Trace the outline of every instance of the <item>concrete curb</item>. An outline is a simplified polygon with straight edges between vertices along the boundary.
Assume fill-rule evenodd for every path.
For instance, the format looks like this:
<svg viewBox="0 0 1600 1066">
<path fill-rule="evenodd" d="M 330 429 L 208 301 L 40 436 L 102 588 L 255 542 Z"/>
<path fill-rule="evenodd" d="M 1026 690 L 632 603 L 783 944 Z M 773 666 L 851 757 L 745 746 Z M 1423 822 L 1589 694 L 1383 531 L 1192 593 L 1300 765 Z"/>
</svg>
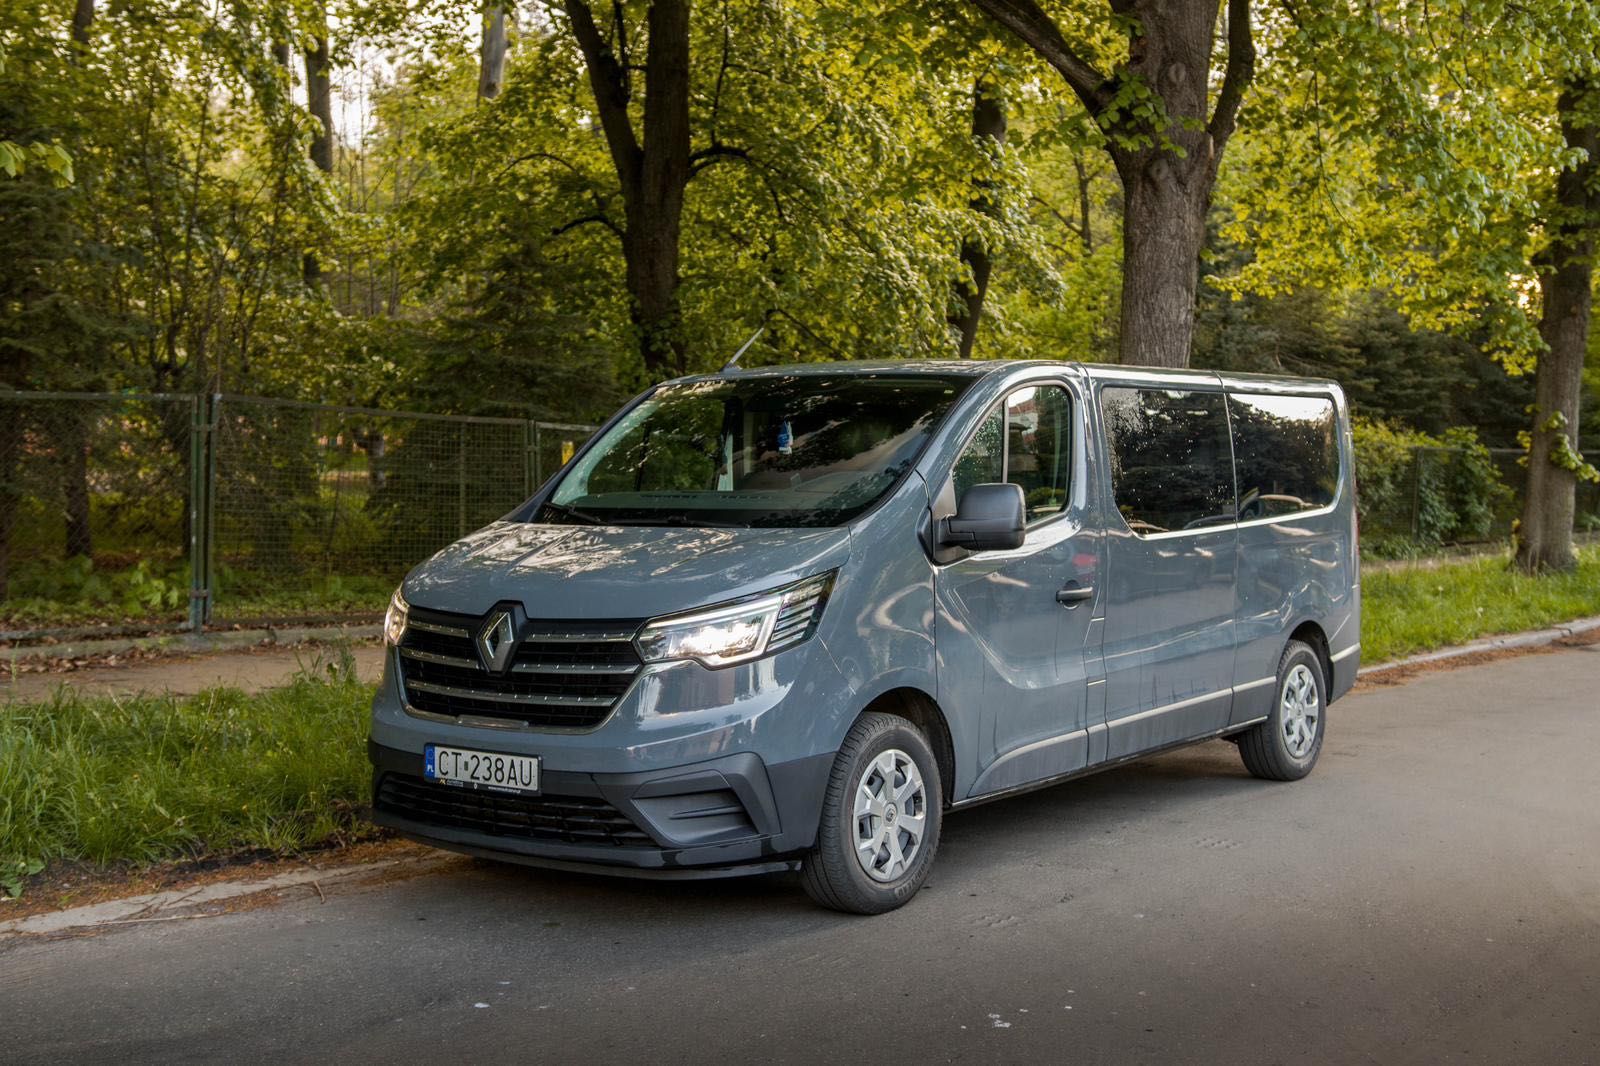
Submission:
<svg viewBox="0 0 1600 1066">
<path fill-rule="evenodd" d="M 1485 652 L 1544 646 L 1562 639 L 1600 628 L 1600 616 L 1593 616 L 1548 628 L 1488 638 L 1457 646 L 1364 667 L 1358 671 L 1358 677 L 1365 677 L 1407 667 L 1448 660 Z"/>
<path fill-rule="evenodd" d="M 451 860 L 453 856 L 439 854 L 329 867 L 298 869 L 262 879 L 221 881 L 193 888 L 138 895 L 0 922 L 0 937 L 11 935 L 41 936 L 87 928 L 139 924 L 212 916 L 216 911 L 196 910 L 204 905 L 220 903 L 263 892 L 305 887 L 324 899 L 323 888 L 339 887 L 399 868 L 422 872 Z"/>
<path fill-rule="evenodd" d="M 265 627 L 201 634 L 184 633 L 142 637 L 92 639 L 49 645 L 30 645 L 14 647 L 0 654 L 4 662 L 41 658 L 80 658 L 107 655 L 132 650 L 158 650 L 201 654 L 263 644 L 291 645 L 307 642 L 336 642 L 378 638 L 383 628 L 377 623 L 346 625 L 275 627 Z"/>
</svg>

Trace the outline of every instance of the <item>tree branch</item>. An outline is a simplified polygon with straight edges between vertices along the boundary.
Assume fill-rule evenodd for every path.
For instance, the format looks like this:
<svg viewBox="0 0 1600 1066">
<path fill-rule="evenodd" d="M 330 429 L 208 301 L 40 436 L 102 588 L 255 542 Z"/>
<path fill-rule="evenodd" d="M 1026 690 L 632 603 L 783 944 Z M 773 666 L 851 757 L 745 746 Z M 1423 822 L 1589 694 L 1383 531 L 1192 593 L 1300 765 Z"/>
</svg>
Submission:
<svg viewBox="0 0 1600 1066">
<path fill-rule="evenodd" d="M 689 157 L 689 162 L 691 175 L 697 173 L 721 158 L 733 158 L 750 161 L 748 150 L 738 147 L 714 143 L 710 146 L 692 152 Z"/>
<path fill-rule="evenodd" d="M 1106 77 L 1072 50 L 1063 37 L 1058 26 L 1033 0 L 971 0 L 972 4 L 991 19 L 1009 31 L 1058 71 L 1092 116 L 1098 116 L 1111 101 Z"/>
<path fill-rule="evenodd" d="M 628 111 L 629 91 L 627 72 L 596 26 L 591 9 L 583 0 L 565 0 L 562 6 L 584 58 L 591 88 L 608 147 L 620 180 L 626 185 L 636 183 L 639 176 L 642 152 L 634 132 Z"/>
<path fill-rule="evenodd" d="M 1234 130 L 1238 111 L 1247 88 L 1253 79 L 1256 55 L 1251 24 L 1250 0 L 1228 0 L 1228 51 L 1223 82 L 1208 128 L 1212 143 L 1212 159 L 1220 158 L 1225 145 Z"/>
<path fill-rule="evenodd" d="M 556 237 L 585 224 L 593 223 L 602 225 L 609 230 L 620 239 L 624 236 L 622 230 L 604 214 L 595 213 L 575 219 L 552 229 L 550 237 Z"/>
</svg>

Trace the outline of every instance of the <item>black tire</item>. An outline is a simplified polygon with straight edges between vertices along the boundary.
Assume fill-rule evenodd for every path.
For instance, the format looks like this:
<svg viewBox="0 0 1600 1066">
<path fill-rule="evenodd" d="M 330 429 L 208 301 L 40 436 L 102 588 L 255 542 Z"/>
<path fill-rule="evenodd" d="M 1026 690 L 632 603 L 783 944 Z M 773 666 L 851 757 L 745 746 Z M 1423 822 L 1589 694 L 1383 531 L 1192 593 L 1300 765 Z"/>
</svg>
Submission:
<svg viewBox="0 0 1600 1066">
<path fill-rule="evenodd" d="M 1281 656 L 1274 689 L 1272 709 L 1267 719 L 1239 736 L 1239 751 L 1245 767 L 1254 777 L 1276 781 L 1298 780 L 1309 774 L 1317 762 L 1326 732 L 1327 688 L 1322 663 L 1313 648 L 1303 642 L 1290 640 Z M 1305 668 L 1314 684 L 1316 708 L 1315 730 L 1308 747 L 1299 756 L 1292 751 L 1286 733 L 1285 688 L 1290 678 L 1301 667 Z"/>
<path fill-rule="evenodd" d="M 801 880 L 809 896 L 819 905 L 842 912 L 866 915 L 884 913 L 906 904 L 922 886 L 933 862 L 940 838 L 943 790 L 937 763 L 926 737 L 907 720 L 885 713 L 865 714 L 848 732 L 835 761 L 825 794 L 816 844 L 802 863 Z M 922 777 L 924 833 L 906 870 L 890 881 L 878 881 L 869 876 L 855 853 L 854 800 L 857 785 L 875 759 L 893 749 L 908 755 Z"/>
</svg>

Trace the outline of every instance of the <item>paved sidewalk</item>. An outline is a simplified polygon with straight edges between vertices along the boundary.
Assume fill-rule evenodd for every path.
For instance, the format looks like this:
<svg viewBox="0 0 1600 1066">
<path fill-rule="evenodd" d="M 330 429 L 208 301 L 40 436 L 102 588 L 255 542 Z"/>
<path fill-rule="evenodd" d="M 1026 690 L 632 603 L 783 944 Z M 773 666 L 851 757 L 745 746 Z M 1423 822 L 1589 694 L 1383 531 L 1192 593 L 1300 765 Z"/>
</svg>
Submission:
<svg viewBox="0 0 1600 1066">
<path fill-rule="evenodd" d="M 28 702 L 48 699 L 57 688 L 65 686 L 85 695 L 124 695 L 165 692 L 177 695 L 191 695 L 212 687 L 227 686 L 250 692 L 287 684 L 299 670 L 315 668 L 319 661 L 336 660 L 339 650 L 334 646 L 302 645 L 202 653 L 187 657 L 146 660 L 117 665 L 97 665 L 59 673 L 11 673 L 0 666 L 0 704 L 10 699 Z M 375 683 L 381 675 L 383 647 L 369 643 L 350 647 L 360 678 Z"/>
</svg>

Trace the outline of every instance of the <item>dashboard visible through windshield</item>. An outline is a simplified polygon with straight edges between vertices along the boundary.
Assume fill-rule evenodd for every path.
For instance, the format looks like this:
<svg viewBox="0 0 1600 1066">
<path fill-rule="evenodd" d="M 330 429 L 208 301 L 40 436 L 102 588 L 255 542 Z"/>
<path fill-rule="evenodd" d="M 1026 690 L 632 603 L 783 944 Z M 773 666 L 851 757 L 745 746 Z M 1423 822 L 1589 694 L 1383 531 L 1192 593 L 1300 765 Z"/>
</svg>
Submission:
<svg viewBox="0 0 1600 1066">
<path fill-rule="evenodd" d="M 911 469 L 936 426 L 971 381 L 964 376 L 869 374 L 765 376 L 665 385 L 636 405 L 566 472 L 534 520 L 547 523 L 693 526 L 819 527 L 843 524 L 873 506 Z"/>
</svg>

